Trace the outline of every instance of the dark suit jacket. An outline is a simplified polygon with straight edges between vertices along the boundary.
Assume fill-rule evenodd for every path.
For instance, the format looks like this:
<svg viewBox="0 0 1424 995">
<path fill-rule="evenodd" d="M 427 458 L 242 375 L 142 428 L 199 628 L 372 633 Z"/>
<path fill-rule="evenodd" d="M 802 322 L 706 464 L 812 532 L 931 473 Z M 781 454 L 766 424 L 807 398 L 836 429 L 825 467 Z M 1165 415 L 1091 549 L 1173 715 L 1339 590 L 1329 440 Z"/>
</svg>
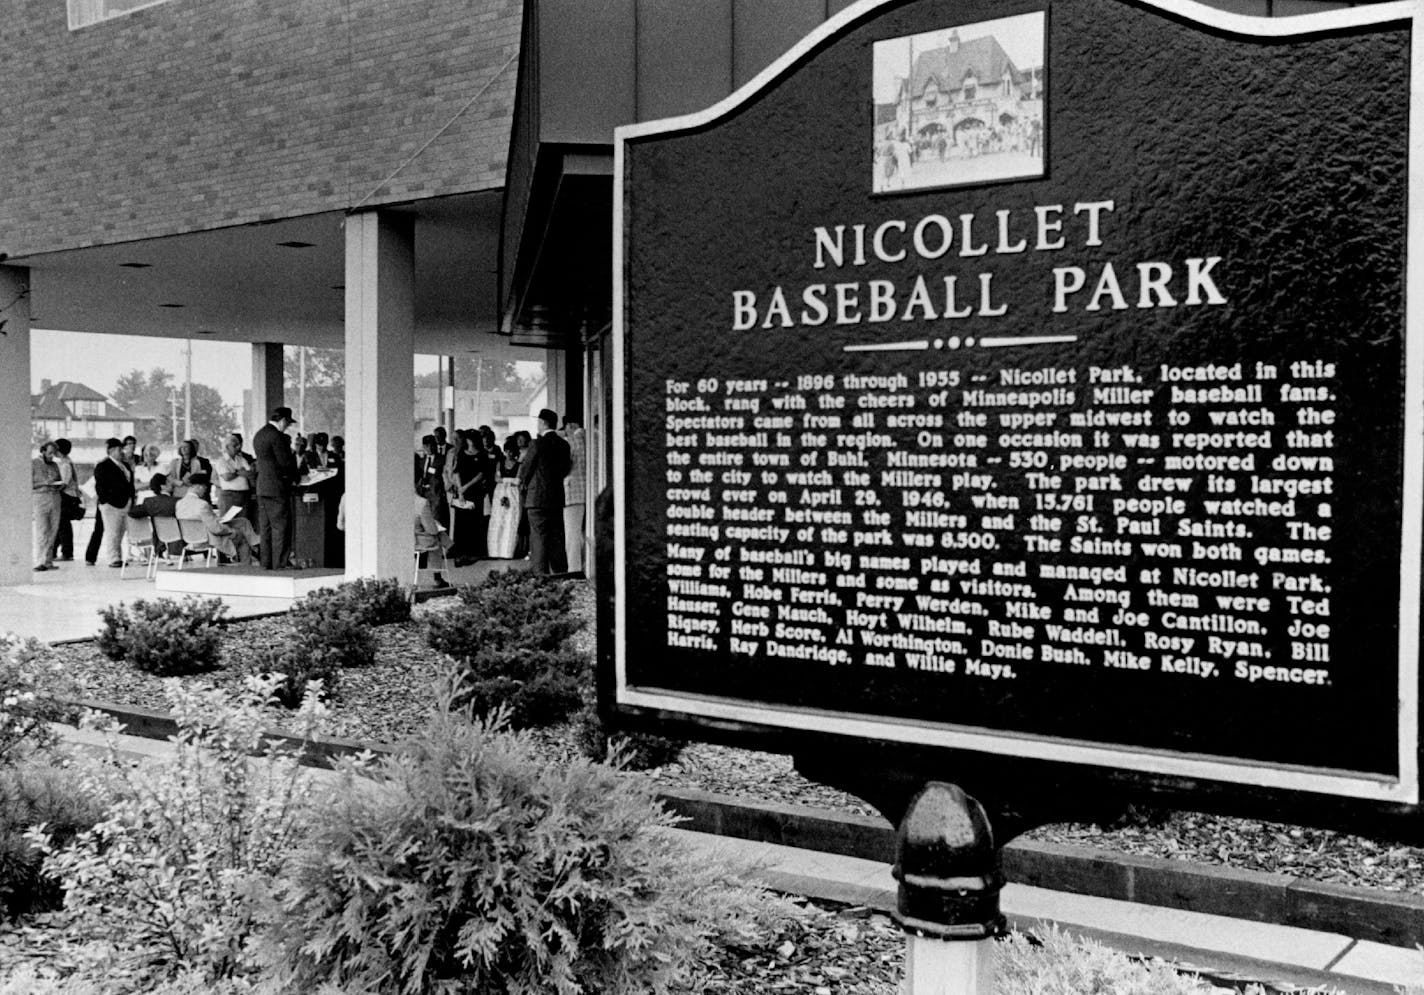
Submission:
<svg viewBox="0 0 1424 995">
<path fill-rule="evenodd" d="M 550 509 L 562 509 L 564 505 L 564 490 L 563 481 L 571 469 L 570 447 L 565 440 L 553 432 L 546 432 L 534 439 L 529 451 L 519 468 L 519 478 L 523 508 Z"/>
<path fill-rule="evenodd" d="M 289 497 L 294 483 L 300 474 L 295 455 L 292 450 L 290 437 L 269 422 L 256 432 L 253 439 L 254 460 L 257 473 L 255 492 L 258 497 L 277 498 Z"/>
<path fill-rule="evenodd" d="M 126 508 L 135 496 L 131 473 L 111 459 L 106 457 L 95 466 L 94 475 L 95 492 L 98 502 L 113 507 Z"/>
<path fill-rule="evenodd" d="M 176 511 L 177 499 L 170 495 L 154 494 L 150 491 L 146 497 L 131 510 L 131 515 L 136 518 L 151 517 L 176 517 Z"/>
</svg>

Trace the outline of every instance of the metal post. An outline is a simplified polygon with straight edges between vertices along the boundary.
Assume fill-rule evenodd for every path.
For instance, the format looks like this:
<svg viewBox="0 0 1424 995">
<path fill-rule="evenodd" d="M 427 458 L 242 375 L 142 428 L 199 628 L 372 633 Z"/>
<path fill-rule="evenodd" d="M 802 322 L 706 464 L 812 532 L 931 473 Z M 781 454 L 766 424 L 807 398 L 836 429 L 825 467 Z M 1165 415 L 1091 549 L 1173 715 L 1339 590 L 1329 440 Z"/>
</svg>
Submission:
<svg viewBox="0 0 1424 995">
<path fill-rule="evenodd" d="M 894 876 L 900 883 L 895 918 L 907 935 L 905 995 L 993 995 L 994 979 L 992 938 L 1005 932 L 1005 921 L 999 909 L 999 895 L 1004 879 L 989 822 L 982 806 L 956 786 L 933 780 L 914 796 L 899 826 Z"/>
</svg>

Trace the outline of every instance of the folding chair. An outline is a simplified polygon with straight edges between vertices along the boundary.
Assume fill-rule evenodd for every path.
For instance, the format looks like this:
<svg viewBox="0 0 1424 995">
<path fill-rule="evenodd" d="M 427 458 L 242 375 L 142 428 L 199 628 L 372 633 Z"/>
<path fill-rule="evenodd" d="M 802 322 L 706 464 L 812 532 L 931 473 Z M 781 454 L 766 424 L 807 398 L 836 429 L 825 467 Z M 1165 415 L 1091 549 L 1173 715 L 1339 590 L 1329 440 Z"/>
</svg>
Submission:
<svg viewBox="0 0 1424 995">
<path fill-rule="evenodd" d="M 155 516 L 151 519 L 155 538 L 155 556 L 151 572 L 156 575 L 159 563 L 172 564 L 176 555 L 181 569 L 182 560 L 181 551 L 184 545 L 182 534 L 177 519 L 170 516 Z"/>
<path fill-rule="evenodd" d="M 414 549 L 414 569 L 411 586 L 410 601 L 414 603 L 416 591 L 419 586 L 419 578 L 422 567 L 422 556 L 439 557 L 439 567 L 442 573 L 448 571 L 448 562 L 444 546 L 437 539 L 433 547 L 426 549 L 418 548 Z M 430 559 L 426 564 L 426 569 L 434 570 L 436 565 L 434 561 Z M 423 537 L 427 537 L 425 533 L 416 533 L 417 542 Z"/>
<path fill-rule="evenodd" d="M 218 549 L 208 541 L 206 527 L 202 521 L 176 519 L 183 542 L 179 558 L 179 567 L 181 571 L 183 562 L 190 556 L 203 556 L 206 566 L 212 566 L 218 562 Z M 187 529 L 195 536 L 202 536 L 201 540 L 196 541 L 188 540 L 184 531 L 185 520 Z"/>
<path fill-rule="evenodd" d="M 145 579 L 149 578 L 154 567 L 156 541 L 150 518 L 127 517 L 124 539 L 121 549 L 121 557 L 120 580 L 125 579 L 126 569 L 131 562 L 141 562 L 145 567 Z"/>
</svg>

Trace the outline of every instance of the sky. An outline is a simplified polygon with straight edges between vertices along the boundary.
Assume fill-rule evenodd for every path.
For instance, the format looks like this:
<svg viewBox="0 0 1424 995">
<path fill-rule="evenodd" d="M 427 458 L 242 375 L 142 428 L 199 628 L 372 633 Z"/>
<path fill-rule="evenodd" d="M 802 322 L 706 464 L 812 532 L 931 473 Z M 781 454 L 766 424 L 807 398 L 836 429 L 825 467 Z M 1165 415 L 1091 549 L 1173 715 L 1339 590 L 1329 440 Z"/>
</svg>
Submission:
<svg viewBox="0 0 1424 995">
<path fill-rule="evenodd" d="M 958 31 L 961 41 L 992 34 L 1016 66 L 1022 69 L 1044 64 L 1043 31 L 1044 17 L 1040 12 L 974 23 L 876 43 L 874 47 L 874 99 L 876 103 L 891 103 L 896 98 L 896 79 L 908 76 L 911 39 L 917 52 L 945 46 L 952 31 Z"/>
<path fill-rule="evenodd" d="M 32 329 L 31 334 L 31 391 L 38 393 L 41 379 L 78 381 L 106 395 L 111 394 L 119 377 L 135 368 L 146 372 L 155 367 L 167 368 L 181 384 L 186 364 L 185 351 L 186 340 Z M 251 346 L 247 343 L 204 341 L 195 339 L 193 343 L 193 381 L 211 386 L 219 391 L 225 403 L 241 408 L 243 391 L 251 388 Z"/>
<path fill-rule="evenodd" d="M 32 329 L 31 334 L 31 390 L 38 394 L 42 378 L 54 381 L 68 380 L 81 383 L 110 396 L 119 377 L 137 368 L 145 373 L 157 366 L 174 373 L 176 382 L 182 384 L 186 361 L 184 339 L 174 339 Z M 241 409 L 243 392 L 251 388 L 251 344 L 193 339 L 193 381 L 216 388 L 228 405 Z M 438 357 L 415 356 L 415 374 L 436 370 Z"/>
</svg>

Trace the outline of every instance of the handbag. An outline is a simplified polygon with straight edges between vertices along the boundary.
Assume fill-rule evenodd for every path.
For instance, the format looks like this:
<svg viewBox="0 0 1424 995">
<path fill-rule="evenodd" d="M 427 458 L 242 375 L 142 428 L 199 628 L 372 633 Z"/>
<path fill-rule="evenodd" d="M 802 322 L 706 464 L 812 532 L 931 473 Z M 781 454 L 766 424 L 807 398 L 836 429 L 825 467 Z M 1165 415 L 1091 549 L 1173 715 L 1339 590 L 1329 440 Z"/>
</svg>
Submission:
<svg viewBox="0 0 1424 995">
<path fill-rule="evenodd" d="M 79 521 L 85 517 L 85 508 L 82 499 L 77 496 L 61 492 L 61 504 L 62 518 L 66 521 Z"/>
</svg>

